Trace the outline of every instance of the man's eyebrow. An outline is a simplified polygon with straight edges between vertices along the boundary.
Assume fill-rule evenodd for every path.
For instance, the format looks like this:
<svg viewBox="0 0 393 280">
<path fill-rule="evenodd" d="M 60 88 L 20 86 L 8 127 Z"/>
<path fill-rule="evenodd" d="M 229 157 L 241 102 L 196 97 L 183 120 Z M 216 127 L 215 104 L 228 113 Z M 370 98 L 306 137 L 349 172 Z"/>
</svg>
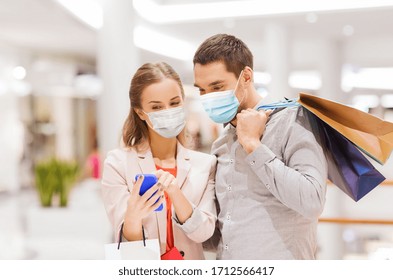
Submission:
<svg viewBox="0 0 393 280">
<path fill-rule="evenodd" d="M 220 84 L 224 82 L 223 80 L 219 80 L 215 81 L 209 84 L 208 87 L 210 87 Z M 194 83 L 194 87 L 201 88 L 198 84 Z"/>
<path fill-rule="evenodd" d="M 208 85 L 209 87 L 214 86 L 220 84 L 224 82 L 223 80 L 218 80 L 213 82 Z"/>
</svg>

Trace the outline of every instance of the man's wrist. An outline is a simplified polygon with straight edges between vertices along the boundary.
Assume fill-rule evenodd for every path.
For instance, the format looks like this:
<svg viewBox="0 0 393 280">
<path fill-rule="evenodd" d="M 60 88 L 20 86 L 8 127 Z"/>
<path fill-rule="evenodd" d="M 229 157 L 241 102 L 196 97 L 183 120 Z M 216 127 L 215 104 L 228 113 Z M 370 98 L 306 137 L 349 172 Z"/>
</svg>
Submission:
<svg viewBox="0 0 393 280">
<path fill-rule="evenodd" d="M 247 154 L 250 154 L 251 153 L 260 146 L 262 145 L 260 141 L 258 140 L 252 140 L 250 141 L 246 141 L 246 143 L 243 147 Z"/>
</svg>

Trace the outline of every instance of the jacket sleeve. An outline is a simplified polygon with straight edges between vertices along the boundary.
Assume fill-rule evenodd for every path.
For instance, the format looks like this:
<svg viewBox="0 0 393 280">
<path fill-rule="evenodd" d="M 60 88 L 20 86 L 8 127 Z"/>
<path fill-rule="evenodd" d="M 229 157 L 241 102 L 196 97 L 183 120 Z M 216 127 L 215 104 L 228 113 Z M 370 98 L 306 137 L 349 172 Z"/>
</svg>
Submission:
<svg viewBox="0 0 393 280">
<path fill-rule="evenodd" d="M 114 230 L 115 241 L 118 242 L 121 227 L 124 221 L 124 217 L 127 207 L 127 202 L 129 197 L 129 193 L 125 177 L 124 163 L 125 157 L 117 150 L 108 153 L 108 154 L 104 162 L 102 181 L 102 195 L 105 209 Z"/>
<path fill-rule="evenodd" d="M 246 158 L 250 167 L 269 191 L 280 201 L 288 207 L 296 211 L 306 218 L 311 219 L 317 218 L 322 213 L 325 201 L 327 174 L 327 166 L 325 157 L 321 147 L 312 131 L 308 117 L 303 110 L 303 108 L 299 108 L 298 112 L 291 115 L 282 117 L 280 124 L 282 130 L 277 132 L 282 133 L 281 146 L 283 157 L 281 161 L 267 146 L 263 144 L 250 154 Z"/>
<path fill-rule="evenodd" d="M 175 216 L 174 217 L 175 225 L 181 228 L 189 238 L 195 242 L 200 243 L 204 242 L 212 236 L 214 232 L 217 218 L 216 204 L 215 199 L 215 180 L 216 162 L 216 158 L 212 156 L 209 156 L 210 160 L 210 164 L 206 164 L 210 167 L 208 179 L 204 186 L 197 185 L 199 187 L 204 188 L 202 196 L 199 202 L 195 203 L 190 202 L 193 208 L 193 212 L 191 216 L 187 221 L 182 224 L 181 225 Z"/>
</svg>

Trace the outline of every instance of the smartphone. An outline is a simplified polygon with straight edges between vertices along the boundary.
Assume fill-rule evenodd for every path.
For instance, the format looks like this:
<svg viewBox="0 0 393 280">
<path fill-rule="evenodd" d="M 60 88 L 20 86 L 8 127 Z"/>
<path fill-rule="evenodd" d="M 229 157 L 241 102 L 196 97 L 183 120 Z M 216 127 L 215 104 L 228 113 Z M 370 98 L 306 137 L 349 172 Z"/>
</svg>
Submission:
<svg viewBox="0 0 393 280">
<path fill-rule="evenodd" d="M 139 196 L 140 195 L 142 195 L 149 189 L 154 185 L 156 184 L 158 180 L 156 176 L 153 174 L 137 174 L 135 177 L 135 181 L 137 181 L 138 177 L 142 175 L 144 176 L 144 179 L 140 188 Z M 160 211 L 163 209 L 163 205 L 162 203 L 154 210 L 156 211 Z M 154 192 L 153 196 L 155 194 Z"/>
</svg>

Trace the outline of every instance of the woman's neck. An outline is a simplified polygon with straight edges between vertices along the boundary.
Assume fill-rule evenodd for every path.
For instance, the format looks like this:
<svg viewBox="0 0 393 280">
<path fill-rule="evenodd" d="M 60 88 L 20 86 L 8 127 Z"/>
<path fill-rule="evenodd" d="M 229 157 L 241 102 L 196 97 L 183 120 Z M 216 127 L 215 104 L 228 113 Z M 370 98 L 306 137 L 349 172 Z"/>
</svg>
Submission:
<svg viewBox="0 0 393 280">
<path fill-rule="evenodd" d="M 150 148 L 156 165 L 163 167 L 175 167 L 176 165 L 177 138 L 164 138 L 158 135 L 150 135 Z"/>
</svg>

